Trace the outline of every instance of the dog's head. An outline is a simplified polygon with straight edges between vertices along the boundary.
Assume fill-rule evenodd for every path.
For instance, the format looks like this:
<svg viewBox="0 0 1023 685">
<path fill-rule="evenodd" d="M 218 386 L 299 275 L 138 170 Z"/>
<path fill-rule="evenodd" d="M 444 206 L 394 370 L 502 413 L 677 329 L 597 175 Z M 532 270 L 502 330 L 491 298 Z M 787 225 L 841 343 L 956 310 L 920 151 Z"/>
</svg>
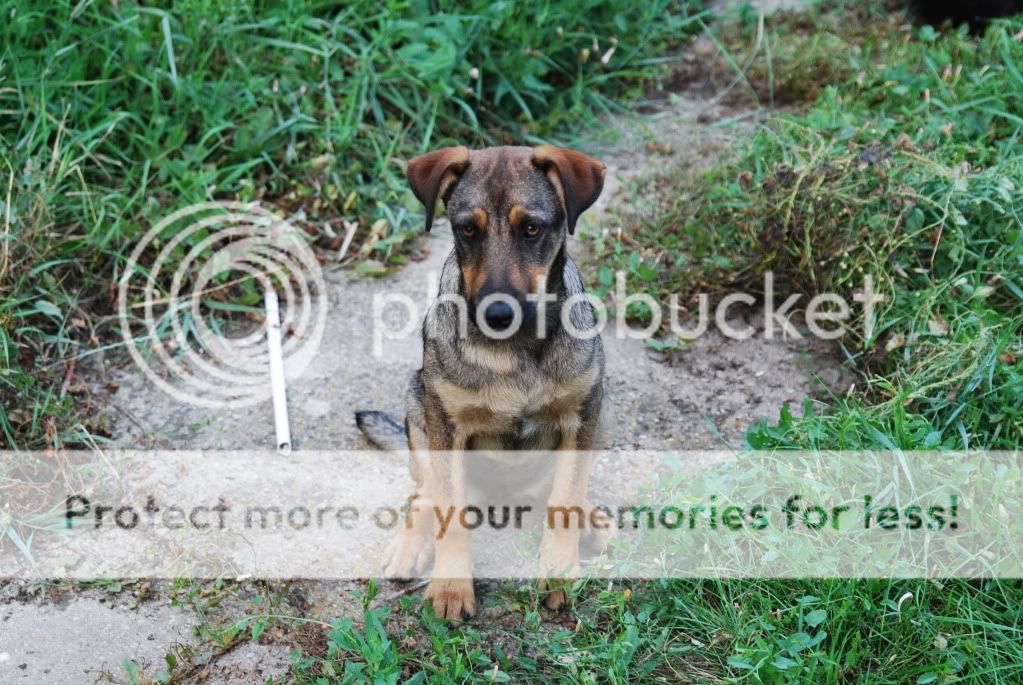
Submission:
<svg viewBox="0 0 1023 685">
<path fill-rule="evenodd" d="M 456 252 L 467 299 L 475 317 L 477 307 L 490 328 L 503 331 L 513 324 L 513 300 L 524 314 L 520 326 L 535 317 L 537 302 L 526 297 L 551 287 L 544 285 L 562 252 L 567 233 L 573 233 L 580 214 L 597 201 L 603 186 L 605 168 L 602 163 L 580 152 L 543 145 L 538 147 L 497 147 L 471 151 L 464 147 L 445 148 L 415 158 L 409 162 L 407 174 L 412 190 L 426 208 L 426 231 L 431 229 L 437 200 L 443 198 L 456 242 Z"/>
</svg>

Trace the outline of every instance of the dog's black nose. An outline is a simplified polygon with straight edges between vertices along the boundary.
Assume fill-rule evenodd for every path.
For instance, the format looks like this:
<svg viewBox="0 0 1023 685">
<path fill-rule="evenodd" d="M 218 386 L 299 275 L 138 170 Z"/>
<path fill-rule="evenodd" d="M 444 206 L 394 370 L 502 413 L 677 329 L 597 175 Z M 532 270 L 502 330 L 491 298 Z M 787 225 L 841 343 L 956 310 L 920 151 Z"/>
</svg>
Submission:
<svg viewBox="0 0 1023 685">
<path fill-rule="evenodd" d="M 489 304 L 486 309 L 484 314 L 487 325 L 493 329 L 498 331 L 507 329 L 512 323 L 514 319 L 514 311 L 512 307 L 508 302 L 502 301 L 497 301 Z"/>
</svg>

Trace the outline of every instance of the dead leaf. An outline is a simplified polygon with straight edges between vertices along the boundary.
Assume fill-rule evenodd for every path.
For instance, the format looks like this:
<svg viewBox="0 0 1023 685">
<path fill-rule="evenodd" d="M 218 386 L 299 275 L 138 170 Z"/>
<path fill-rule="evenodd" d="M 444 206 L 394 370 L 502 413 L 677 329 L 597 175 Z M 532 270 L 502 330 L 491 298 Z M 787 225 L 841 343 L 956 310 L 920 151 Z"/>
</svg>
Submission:
<svg viewBox="0 0 1023 685">
<path fill-rule="evenodd" d="M 671 155 L 673 151 L 671 145 L 657 142 L 650 142 L 646 144 L 646 151 L 651 154 L 657 154 L 667 156 Z"/>
<path fill-rule="evenodd" d="M 928 323 L 929 332 L 933 335 L 940 337 L 944 337 L 948 335 L 949 329 L 948 323 L 939 315 L 935 315 Z"/>
<path fill-rule="evenodd" d="M 911 138 L 905 133 L 901 133 L 895 141 L 895 146 L 899 149 L 907 151 L 916 151 L 916 147 Z"/>
<path fill-rule="evenodd" d="M 891 352 L 904 346 L 906 341 L 905 335 L 900 333 L 890 338 L 885 347 L 887 352 Z"/>
</svg>

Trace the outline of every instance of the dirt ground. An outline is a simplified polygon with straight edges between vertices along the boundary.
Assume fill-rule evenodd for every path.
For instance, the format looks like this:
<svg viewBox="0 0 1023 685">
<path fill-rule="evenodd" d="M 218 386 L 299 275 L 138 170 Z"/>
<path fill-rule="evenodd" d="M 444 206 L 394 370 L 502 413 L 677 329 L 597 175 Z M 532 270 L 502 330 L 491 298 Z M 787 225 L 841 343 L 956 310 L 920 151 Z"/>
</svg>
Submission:
<svg viewBox="0 0 1023 685">
<path fill-rule="evenodd" d="M 24 582 L 0 586 L 0 681 L 34 683 L 124 682 L 123 661 L 134 660 L 148 674 L 156 673 L 175 646 L 192 645 L 196 669 L 208 682 L 248 683 L 287 673 L 288 649 L 270 640 L 241 643 L 214 659 L 196 634 L 204 625 L 221 624 L 246 612 L 263 591 L 258 581 L 241 582 L 214 603 L 182 597 L 170 581 L 156 581 L 139 597 L 137 582 L 118 592 L 102 588 L 40 592 Z M 743 431 L 758 418 L 776 418 L 783 402 L 794 403 L 842 382 L 838 364 L 827 349 L 804 341 L 766 340 L 761 334 L 739 342 L 708 333 L 668 362 L 640 341 L 605 335 L 608 373 L 615 415 L 612 450 L 649 449 L 713 449 L 741 446 Z M 429 299 L 428 274 L 438 271 L 452 243 L 447 225 L 439 223 L 422 241 L 423 258 L 387 279 L 360 277 L 346 270 L 328 273 L 329 316 L 323 342 L 313 364 L 299 377 L 288 379 L 292 437 L 296 449 L 366 449 L 352 418 L 356 409 L 382 409 L 400 417 L 405 379 L 419 364 L 421 351 L 417 333 L 401 341 L 385 341 L 381 357 L 372 355 L 372 297 L 382 289 L 406 294 L 423 308 Z M 631 180 L 672 165 L 700 165 L 712 160 L 754 121 L 707 99 L 673 95 L 651 114 L 609 122 L 598 143 L 609 169 L 604 197 L 586 219 L 583 231 L 615 230 L 612 209 L 644 199 L 633 194 Z M 186 405 L 163 393 L 133 368 L 107 368 L 105 377 L 121 386 L 106 410 L 118 446 L 155 448 L 269 448 L 273 445 L 274 426 L 269 402 L 247 410 L 209 410 Z M 280 612 L 322 622 L 357 613 L 360 582 L 302 582 L 291 584 Z M 597 464 L 593 490 L 619 488 L 653 478 L 659 465 L 622 471 L 613 462 Z M 382 458 L 371 467 L 400 487 L 410 485 L 404 460 Z M 578 239 L 571 248 L 589 274 L 595 265 Z M 401 586 L 384 583 L 383 599 L 402 594 Z M 764 324 L 754 315 L 750 322 L 761 332 Z M 742 123 L 720 126 L 738 116 Z M 770 6 L 800 4 L 771 2 Z"/>
</svg>

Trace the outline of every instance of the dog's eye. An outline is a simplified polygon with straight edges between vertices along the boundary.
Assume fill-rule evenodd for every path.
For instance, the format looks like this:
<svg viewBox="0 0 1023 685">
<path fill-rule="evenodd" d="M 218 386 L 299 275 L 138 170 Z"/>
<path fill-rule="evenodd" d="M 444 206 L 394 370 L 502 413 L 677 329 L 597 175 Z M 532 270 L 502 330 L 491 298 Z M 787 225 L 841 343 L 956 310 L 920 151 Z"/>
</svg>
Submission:
<svg viewBox="0 0 1023 685">
<path fill-rule="evenodd" d="M 528 237 L 533 238 L 538 236 L 542 231 L 542 227 L 535 223 L 531 223 L 526 225 L 525 229 L 525 233 Z"/>
<path fill-rule="evenodd" d="M 460 230 L 464 238 L 471 238 L 475 236 L 476 230 L 474 226 L 470 224 L 466 224 L 461 227 Z"/>
</svg>

